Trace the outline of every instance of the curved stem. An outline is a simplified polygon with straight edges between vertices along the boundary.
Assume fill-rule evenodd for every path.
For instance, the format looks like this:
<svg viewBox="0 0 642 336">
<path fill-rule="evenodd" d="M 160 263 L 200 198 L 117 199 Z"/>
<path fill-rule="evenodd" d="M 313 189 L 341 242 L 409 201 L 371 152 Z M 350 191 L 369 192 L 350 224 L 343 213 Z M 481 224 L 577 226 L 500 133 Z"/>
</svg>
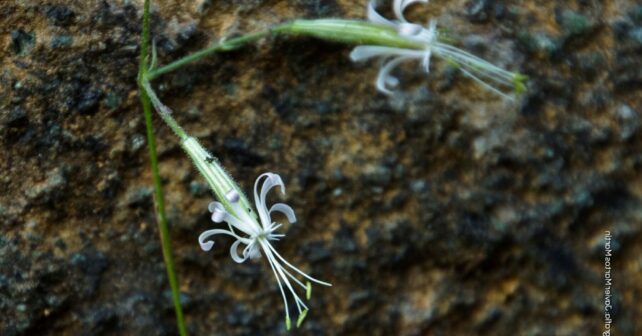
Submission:
<svg viewBox="0 0 642 336">
<path fill-rule="evenodd" d="M 150 81 L 163 74 L 170 72 L 190 63 L 215 53 L 234 50 L 246 44 L 260 39 L 280 30 L 284 26 L 277 26 L 264 31 L 255 32 L 235 38 L 218 42 L 210 47 L 199 51 L 166 65 L 152 70 L 147 73 L 147 79 Z"/>
<path fill-rule="evenodd" d="M 175 311 L 179 335 L 184 336 L 188 335 L 184 320 L 183 313 L 180 301 L 180 295 L 172 254 L 171 243 L 165 209 L 164 198 L 158 164 L 158 159 L 155 139 L 152 121 L 151 101 L 144 88 L 144 79 L 146 79 L 148 50 L 149 32 L 149 22 L 150 0 L 145 0 L 144 5 L 143 26 L 140 49 L 141 50 L 138 80 L 140 98 L 143 109 L 145 122 L 154 189 L 154 197 L 157 223 L 158 223 L 162 249 L 165 264 L 171 289 Z"/>
<path fill-rule="evenodd" d="M 170 72 L 190 63 L 215 53 L 230 51 L 271 35 L 307 36 L 329 41 L 357 45 L 370 44 L 401 48 L 422 49 L 422 44 L 399 37 L 395 30 L 389 27 L 356 20 L 328 19 L 304 20 L 299 19 L 275 26 L 263 31 L 254 32 L 238 37 L 220 41 L 210 47 L 196 52 L 159 68 L 151 70 L 147 73 L 147 79 L 151 81 L 161 75 Z"/>
</svg>

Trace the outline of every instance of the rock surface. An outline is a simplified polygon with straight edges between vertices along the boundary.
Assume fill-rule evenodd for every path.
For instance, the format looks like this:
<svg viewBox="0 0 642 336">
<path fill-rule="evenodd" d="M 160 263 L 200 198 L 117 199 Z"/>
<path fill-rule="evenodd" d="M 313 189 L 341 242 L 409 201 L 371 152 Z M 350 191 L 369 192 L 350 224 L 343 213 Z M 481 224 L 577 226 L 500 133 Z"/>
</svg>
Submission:
<svg viewBox="0 0 642 336">
<path fill-rule="evenodd" d="M 311 274 L 334 284 L 331 289 L 315 288 L 309 316 L 298 333 L 313 335 L 600 335 L 604 327 L 604 232 L 612 232 L 613 334 L 642 334 L 642 173 L 642 7 L 633 1 L 538 2 L 435 0 L 427 7 L 413 8 L 409 16 L 422 22 L 431 15 L 467 49 L 497 64 L 529 75 L 528 92 L 515 103 L 504 102 L 438 61 L 427 78 L 413 64 L 398 70 L 404 91 L 392 99 L 376 93 L 373 85 L 377 64 L 352 64 L 347 57 L 351 47 L 302 38 L 272 38 L 231 53 L 213 57 L 160 78 L 154 83 L 162 99 L 176 111 L 176 119 L 210 149 L 248 191 L 261 171 L 281 173 L 289 190 L 286 200 L 295 210 L 300 222 L 285 228 L 286 238 L 277 245 L 282 254 Z M 172 306 L 153 212 L 144 125 L 135 84 L 142 1 L 8 1 L 0 4 L 0 191 L 0 335 L 175 335 Z M 199 233 L 212 226 L 206 208 L 212 197 L 166 127 L 155 120 L 176 263 L 188 327 L 191 335 L 285 334 L 281 297 L 265 260 L 237 264 L 228 257 L 230 242 L 221 238 L 211 254 L 200 251 L 196 239 Z M 152 31 L 163 64 L 220 39 L 298 17 L 364 17 L 364 3 L 344 0 L 245 1 L 169 1 L 153 4 Z"/>
</svg>

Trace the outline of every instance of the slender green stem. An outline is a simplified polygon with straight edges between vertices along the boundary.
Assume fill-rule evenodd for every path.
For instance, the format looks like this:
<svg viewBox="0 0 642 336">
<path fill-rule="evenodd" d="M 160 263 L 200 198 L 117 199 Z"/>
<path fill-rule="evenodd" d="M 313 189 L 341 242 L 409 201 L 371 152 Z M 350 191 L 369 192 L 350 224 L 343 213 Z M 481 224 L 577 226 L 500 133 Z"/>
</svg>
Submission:
<svg viewBox="0 0 642 336">
<path fill-rule="evenodd" d="M 163 191 L 158 165 L 158 160 L 155 139 L 152 121 L 152 110 L 150 98 L 147 94 L 143 86 L 146 77 L 147 67 L 147 60 L 149 48 L 148 44 L 149 38 L 149 22 L 150 0 L 145 0 L 144 7 L 143 22 L 143 26 L 140 49 L 141 49 L 140 62 L 138 81 L 140 98 L 143 109 L 146 128 L 150 160 L 154 187 L 154 196 L 156 215 L 159 228 L 163 256 L 172 293 L 172 297 L 174 305 L 179 335 L 186 336 L 187 332 L 180 302 L 180 295 L 177 278 L 175 273 L 167 218 L 166 216 Z"/>
<path fill-rule="evenodd" d="M 254 32 L 238 37 L 220 41 L 209 47 L 196 52 L 157 69 L 149 70 L 147 78 L 151 81 L 161 75 L 170 72 L 190 63 L 215 53 L 231 51 L 270 35 L 306 36 L 336 42 L 352 44 L 372 44 L 392 47 L 421 49 L 423 45 L 399 37 L 395 30 L 388 27 L 356 20 L 326 19 L 318 19 L 316 20 L 297 20 L 277 25 L 264 31 Z"/>
<path fill-rule="evenodd" d="M 278 26 L 267 30 L 251 33 L 236 38 L 220 41 L 208 48 L 199 51 L 189 55 L 176 61 L 156 69 L 150 70 L 147 74 L 147 79 L 150 81 L 163 74 L 170 72 L 190 63 L 215 53 L 234 50 L 246 44 L 257 40 L 267 36 L 279 30 L 282 26 Z"/>
</svg>

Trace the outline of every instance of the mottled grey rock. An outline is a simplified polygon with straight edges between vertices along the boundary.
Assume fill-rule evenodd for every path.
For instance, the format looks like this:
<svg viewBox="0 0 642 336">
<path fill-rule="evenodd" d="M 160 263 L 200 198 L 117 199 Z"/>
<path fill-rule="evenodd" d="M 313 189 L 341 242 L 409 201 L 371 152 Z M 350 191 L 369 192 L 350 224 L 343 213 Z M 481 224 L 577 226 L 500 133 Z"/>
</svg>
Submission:
<svg viewBox="0 0 642 336">
<path fill-rule="evenodd" d="M 129 192 L 125 198 L 128 205 L 132 206 L 136 206 L 147 205 L 151 204 L 151 198 L 154 190 L 150 187 L 141 187 L 133 189 Z"/>
<path fill-rule="evenodd" d="M 18 29 L 11 32 L 11 39 L 14 53 L 20 56 L 23 56 L 29 53 L 34 46 L 36 42 L 36 37 L 35 33 L 26 31 L 22 29 Z"/>
<path fill-rule="evenodd" d="M 46 14 L 49 20 L 55 25 L 64 27 L 72 24 L 75 16 L 75 13 L 68 7 L 60 5 L 54 5 L 52 6 L 46 6 Z"/>
<path fill-rule="evenodd" d="M 398 96 L 390 97 L 377 93 L 373 84 L 380 66 L 377 60 L 357 66 L 349 60 L 350 46 L 293 37 L 270 37 L 245 48 L 208 58 L 154 80 L 153 86 L 184 128 L 217 156 L 251 198 L 255 178 L 264 171 L 280 173 L 286 184 L 287 196 L 270 192 L 268 203 L 285 202 L 294 207 L 298 222 L 282 229 L 288 235 L 274 246 L 298 268 L 334 285 L 330 289 L 315 285 L 307 319 L 298 333 L 316 335 L 506 335 L 599 334 L 602 330 L 604 230 L 613 232 L 615 328 L 622 335 L 637 334 L 641 313 L 634 299 L 642 281 L 632 265 L 641 263 L 636 243 L 640 238 L 640 94 L 640 5 L 627 0 L 614 5 L 592 1 L 543 4 L 497 1 L 433 2 L 426 8 L 414 4 L 407 16 L 422 23 L 431 18 L 461 47 L 490 61 L 528 75 L 528 91 L 511 103 L 492 95 L 436 57 L 427 76 L 415 63 L 394 70 L 402 82 Z M 33 3 L 4 2 L 0 18 L 10 28 L 2 40 L 0 82 L 0 222 L 0 335 L 87 334 L 176 335 L 174 313 L 158 234 L 145 141 L 145 127 L 136 91 L 141 3 L 129 1 Z M 190 334 L 261 335 L 285 334 L 283 303 L 266 258 L 237 264 L 228 257 L 233 240 L 222 236 L 208 254 L 199 249 L 197 237 L 203 230 L 217 228 L 205 206 L 211 200 L 204 181 L 194 170 L 169 129 L 153 116 L 175 261 Z M 294 17 L 365 17 L 364 3 L 311 1 L 280 2 L 227 0 L 153 4 L 152 29 L 161 66 L 223 38 L 258 30 Z"/>
<path fill-rule="evenodd" d="M 592 24 L 590 18 L 583 14 L 572 10 L 562 10 L 557 16 L 556 20 L 568 35 L 578 35 L 583 34 L 587 32 L 592 28 Z"/>
<path fill-rule="evenodd" d="M 57 35 L 52 38 L 52 39 L 50 43 L 51 48 L 63 48 L 70 47 L 73 43 L 73 37 L 68 35 Z"/>
</svg>

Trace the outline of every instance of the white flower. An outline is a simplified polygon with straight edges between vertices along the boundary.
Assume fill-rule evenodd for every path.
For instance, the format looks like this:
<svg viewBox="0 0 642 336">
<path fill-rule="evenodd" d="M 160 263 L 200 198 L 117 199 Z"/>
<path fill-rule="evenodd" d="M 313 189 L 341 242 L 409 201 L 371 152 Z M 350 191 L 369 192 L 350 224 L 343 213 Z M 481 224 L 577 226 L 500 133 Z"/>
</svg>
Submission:
<svg viewBox="0 0 642 336">
<path fill-rule="evenodd" d="M 288 290 L 296 305 L 298 312 L 297 327 L 301 324 L 308 312 L 308 308 L 293 287 L 300 286 L 309 300 L 311 295 L 311 281 L 321 285 L 331 286 L 331 284 L 313 278 L 292 265 L 283 258 L 270 243 L 286 236 L 275 232 L 283 225 L 271 221 L 271 215 L 276 212 L 282 213 L 291 224 L 297 221 L 293 209 L 284 203 L 275 203 L 268 209 L 266 205 L 266 196 L 269 190 L 276 186 L 280 187 L 283 194 L 285 193 L 285 187 L 279 175 L 271 173 L 265 173 L 257 177 L 254 188 L 254 197 L 258 218 L 242 205 L 241 196 L 235 189 L 231 189 L 225 196 L 227 202 L 231 208 L 226 209 L 221 202 L 211 202 L 208 208 L 212 212 L 211 219 L 216 223 L 226 222 L 229 229 L 214 229 L 203 232 L 198 238 L 201 248 L 205 251 L 209 251 L 215 243 L 209 239 L 213 236 L 221 234 L 231 236 L 236 239 L 230 249 L 230 255 L 235 262 L 241 263 L 250 258 L 259 258 L 264 253 L 274 273 L 282 295 L 285 307 L 287 329 L 291 328 L 291 321 L 289 316 L 288 301 L 284 287 Z M 300 276 L 308 280 L 305 285 L 288 270 L 296 272 Z M 238 248 L 244 246 L 240 256 Z M 261 183 L 260 194 L 258 190 Z"/>
<path fill-rule="evenodd" d="M 230 249 L 231 258 L 239 264 L 250 258 L 259 258 L 264 253 L 276 277 L 284 301 L 286 317 L 285 321 L 287 329 L 291 328 L 287 298 L 284 286 L 288 289 L 298 309 L 297 328 L 302 323 L 308 312 L 308 308 L 295 291 L 292 282 L 303 289 L 309 301 L 311 294 L 311 281 L 321 285 L 332 286 L 331 284 L 313 278 L 292 265 L 283 258 L 270 243 L 286 236 L 275 232 L 281 225 L 271 221 L 271 215 L 275 212 L 283 213 L 291 224 L 297 221 L 292 207 L 282 203 L 273 204 L 268 211 L 266 204 L 267 193 L 275 186 L 279 186 L 285 195 L 285 187 L 279 175 L 271 173 L 265 173 L 257 177 L 254 188 L 254 197 L 258 217 L 251 211 L 249 202 L 232 178 L 219 163 L 195 138 L 188 135 L 176 122 L 171 115 L 171 110 L 159 100 L 148 81 L 144 81 L 143 86 L 155 108 L 163 119 L 181 139 L 181 146 L 192 160 L 198 170 L 206 180 L 220 202 L 211 202 L 208 207 L 212 220 L 216 223 L 226 222 L 229 229 L 214 229 L 203 232 L 197 240 L 204 251 L 210 251 L 215 243 L 208 238 L 220 234 L 232 236 L 236 239 Z M 290 269 L 307 280 L 305 284 L 291 273 Z M 245 245 L 240 256 L 238 252 L 240 245 Z M 261 183 L 260 194 L 258 190 Z"/>
<path fill-rule="evenodd" d="M 435 20 L 431 20 L 426 28 L 418 24 L 408 22 L 403 14 L 407 7 L 415 3 L 428 3 L 428 0 L 394 0 L 392 9 L 397 19 L 393 20 L 386 19 L 376 11 L 376 0 L 371 0 L 368 5 L 367 15 L 369 22 L 394 28 L 400 37 L 423 46 L 423 49 L 410 49 L 371 45 L 359 46 L 354 48 L 350 55 L 351 61 L 360 61 L 376 57 L 393 57 L 380 70 L 376 82 L 376 86 L 379 91 L 388 94 L 394 93 L 389 89 L 396 87 L 399 83 L 398 79 L 391 75 L 391 71 L 404 61 L 416 59 L 421 60 L 424 69 L 428 74 L 430 70 L 430 59 L 433 54 L 440 56 L 459 68 L 465 75 L 473 79 L 488 89 L 504 97 L 511 98 L 503 92 L 486 81 L 491 81 L 494 85 L 513 87 L 519 93 L 525 89 L 523 82 L 526 78 L 525 76 L 502 69 L 476 56 L 438 40 L 439 36 Z"/>
</svg>

